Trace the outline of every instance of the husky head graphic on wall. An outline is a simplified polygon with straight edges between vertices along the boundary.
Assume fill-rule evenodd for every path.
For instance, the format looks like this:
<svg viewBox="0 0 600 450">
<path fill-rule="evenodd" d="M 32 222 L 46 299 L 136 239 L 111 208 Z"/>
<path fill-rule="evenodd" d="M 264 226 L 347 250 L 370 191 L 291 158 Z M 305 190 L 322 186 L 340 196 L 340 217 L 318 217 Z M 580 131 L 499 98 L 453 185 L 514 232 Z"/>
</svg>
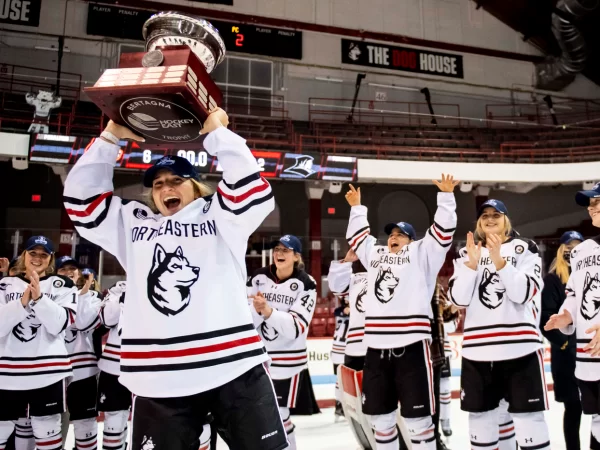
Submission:
<svg viewBox="0 0 600 450">
<path fill-rule="evenodd" d="M 29 342 L 33 340 L 37 336 L 38 330 L 42 324 L 36 320 L 35 314 L 31 314 L 25 319 L 13 328 L 12 332 L 14 336 L 22 342 Z"/>
<path fill-rule="evenodd" d="M 184 255 L 181 247 L 179 247 L 172 253 L 168 253 L 160 244 L 156 244 L 153 257 L 152 266 L 148 278 L 148 283 L 147 292 L 150 303 L 160 312 L 168 316 L 177 314 L 184 310 L 189 304 L 191 299 L 190 288 L 197 281 L 199 276 L 200 268 L 191 266 L 188 260 Z"/>
<path fill-rule="evenodd" d="M 378 300 L 383 303 L 388 303 L 393 297 L 395 289 L 399 283 L 399 278 L 395 277 L 389 267 L 385 271 L 380 265 L 375 284 L 375 295 Z"/>
<path fill-rule="evenodd" d="M 590 320 L 596 316 L 600 310 L 600 281 L 597 273 L 593 278 L 588 271 L 585 276 L 583 290 L 581 309 L 581 314 L 586 320 Z"/>
<path fill-rule="evenodd" d="M 367 286 L 368 285 L 364 284 L 361 289 L 357 296 L 356 301 L 356 308 L 358 312 L 363 313 L 365 312 L 364 302 L 364 298 L 367 292 Z"/>
<path fill-rule="evenodd" d="M 277 339 L 279 335 L 278 331 L 274 328 L 270 326 L 265 322 L 263 321 L 260 328 L 262 336 L 265 340 L 270 342 L 275 340 Z"/>
<path fill-rule="evenodd" d="M 499 275 L 495 272 L 491 272 L 488 268 L 484 269 L 483 277 L 479 286 L 479 298 L 483 305 L 491 309 L 495 309 L 502 304 L 506 289 L 501 285 Z"/>
<path fill-rule="evenodd" d="M 361 51 L 358 44 L 354 43 L 350 43 L 348 55 L 348 57 L 354 61 L 358 60 L 361 53 Z"/>
</svg>

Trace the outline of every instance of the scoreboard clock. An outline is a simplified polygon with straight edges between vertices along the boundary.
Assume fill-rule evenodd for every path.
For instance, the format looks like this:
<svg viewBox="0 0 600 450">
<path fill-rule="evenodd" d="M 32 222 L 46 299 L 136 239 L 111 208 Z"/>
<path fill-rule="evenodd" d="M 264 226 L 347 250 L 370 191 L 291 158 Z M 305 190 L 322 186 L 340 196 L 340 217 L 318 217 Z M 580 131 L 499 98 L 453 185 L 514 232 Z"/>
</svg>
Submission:
<svg viewBox="0 0 600 450">
<path fill-rule="evenodd" d="M 263 177 L 274 179 L 298 179 L 340 181 L 357 181 L 357 158 L 352 156 L 331 155 L 316 153 L 293 153 L 251 149 L 252 153 L 256 159 Z M 115 161 L 115 169 L 146 170 L 162 157 L 168 155 L 176 155 L 186 158 L 196 169 L 200 174 L 219 175 L 222 171 L 217 159 L 201 148 L 194 150 L 142 149 L 136 142 L 120 141 L 120 150 Z M 75 164 L 89 147 L 93 138 L 39 134 L 33 137 L 29 157 L 29 162 L 36 162 L 54 164 Z"/>
<path fill-rule="evenodd" d="M 247 24 L 208 19 L 218 30 L 228 51 L 266 56 L 302 60 L 303 36 L 301 31 Z M 144 22 L 153 15 L 154 11 L 100 4 L 88 3 L 87 34 L 134 40 L 143 40 L 142 29 Z"/>
</svg>

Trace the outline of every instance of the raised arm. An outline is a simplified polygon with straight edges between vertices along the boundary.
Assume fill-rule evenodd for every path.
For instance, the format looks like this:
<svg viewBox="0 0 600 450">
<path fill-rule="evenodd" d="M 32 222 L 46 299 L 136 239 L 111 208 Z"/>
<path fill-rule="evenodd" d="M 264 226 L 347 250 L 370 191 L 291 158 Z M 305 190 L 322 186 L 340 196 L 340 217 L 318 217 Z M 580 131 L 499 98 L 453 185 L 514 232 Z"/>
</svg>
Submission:
<svg viewBox="0 0 600 450">
<path fill-rule="evenodd" d="M 344 260 L 340 261 L 331 261 L 328 277 L 328 282 L 329 288 L 335 295 L 347 294 L 349 290 L 352 273 L 352 259 L 356 260 L 358 258 L 350 248 Z"/>
<path fill-rule="evenodd" d="M 353 251 L 364 266 L 368 268 L 368 258 L 372 249 L 375 245 L 376 241 L 375 237 L 370 235 L 370 227 L 367 218 L 367 207 L 361 205 L 361 193 L 360 188 L 356 189 L 350 183 L 349 190 L 346 194 L 346 199 L 351 207 L 350 217 L 346 237 L 351 250 Z"/>
<path fill-rule="evenodd" d="M 449 283 L 448 294 L 448 298 L 455 306 L 464 308 L 469 306 L 475 291 L 478 272 L 477 269 L 481 253 L 481 243 L 474 245 L 473 233 L 469 232 L 467 236 L 467 247 L 460 250 L 458 258 L 454 260 L 454 271 Z"/>
<path fill-rule="evenodd" d="M 100 323 L 99 313 L 102 302 L 102 300 L 98 294 L 94 290 L 83 293 L 83 288 L 79 295 L 77 305 L 77 314 L 75 322 L 76 328 L 80 331 L 87 331 L 95 329 Z"/>
<path fill-rule="evenodd" d="M 116 283 L 113 287 L 110 288 L 104 300 L 101 305 L 99 315 L 101 323 L 108 328 L 112 328 L 118 325 L 121 313 L 121 305 L 124 301 L 126 283 L 121 281 Z"/>
</svg>

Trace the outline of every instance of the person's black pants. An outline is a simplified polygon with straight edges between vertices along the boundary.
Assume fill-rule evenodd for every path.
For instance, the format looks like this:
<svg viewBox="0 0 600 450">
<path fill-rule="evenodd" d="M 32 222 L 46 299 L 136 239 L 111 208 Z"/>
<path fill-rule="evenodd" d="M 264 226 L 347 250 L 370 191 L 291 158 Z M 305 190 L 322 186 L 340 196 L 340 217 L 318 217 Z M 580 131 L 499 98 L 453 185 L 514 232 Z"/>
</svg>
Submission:
<svg viewBox="0 0 600 450">
<path fill-rule="evenodd" d="M 443 366 L 439 364 L 438 366 L 434 366 L 433 373 L 434 392 L 435 400 L 435 414 L 433 414 L 432 419 L 434 426 L 434 431 L 436 442 L 440 442 L 441 438 L 439 422 L 440 422 L 440 388 L 441 374 Z"/>
<path fill-rule="evenodd" d="M 579 399 L 574 399 L 564 403 L 563 429 L 566 447 L 566 450 L 581 450 L 580 441 L 580 427 L 582 412 L 582 407 Z"/>
</svg>

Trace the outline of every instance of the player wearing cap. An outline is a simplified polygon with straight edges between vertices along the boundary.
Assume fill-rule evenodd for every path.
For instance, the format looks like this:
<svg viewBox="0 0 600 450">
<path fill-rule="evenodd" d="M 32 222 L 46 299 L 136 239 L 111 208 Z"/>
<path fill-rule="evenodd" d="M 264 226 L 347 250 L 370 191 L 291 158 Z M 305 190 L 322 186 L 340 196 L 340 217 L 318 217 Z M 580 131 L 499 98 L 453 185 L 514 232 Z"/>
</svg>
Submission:
<svg viewBox="0 0 600 450">
<path fill-rule="evenodd" d="M 151 189 L 152 208 L 138 202 L 122 200 L 113 194 L 112 175 L 121 139 L 143 140 L 127 129 L 111 122 L 72 169 L 65 183 L 65 207 L 79 234 L 115 255 L 128 275 L 122 319 L 120 382 L 134 394 L 131 447 L 186 450 L 199 438 L 206 415 L 211 411 L 229 446 L 241 449 L 279 450 L 286 447 L 287 441 L 266 367 L 268 356 L 255 328 L 247 305 L 245 255 L 248 237 L 274 208 L 272 188 L 260 175 L 258 164 L 242 138 L 227 129 L 228 116 L 218 108 L 205 121 L 203 147 L 217 159 L 224 172 L 215 194 L 198 181 L 195 169 L 185 158 L 165 156 L 144 173 L 144 185 Z"/>
<path fill-rule="evenodd" d="M 550 449 L 548 430 L 542 412 L 548 408 L 548 403 L 544 371 L 542 338 L 534 311 L 534 304 L 539 300 L 543 283 L 541 275 L 541 259 L 536 244 L 513 233 L 506 206 L 501 201 L 490 199 L 479 207 L 475 234 L 468 232 L 466 248 L 462 248 L 454 264 L 454 274 L 449 283 L 449 298 L 456 306 L 467 309 L 462 347 L 461 408 L 469 413 L 469 423 L 472 447 L 484 450 L 496 449 L 499 443 L 498 408 L 501 399 L 505 398 L 514 421 L 517 442 L 521 448 Z"/>
<path fill-rule="evenodd" d="M 571 272 L 566 285 L 566 298 L 560 309 L 559 314 L 552 315 L 544 327 L 545 331 L 558 330 L 568 335 L 576 333 L 576 366 L 575 370 L 583 414 L 592 415 L 590 450 L 600 450 L 600 314 L 600 258 L 598 254 L 600 247 L 600 237 L 585 240 L 570 251 L 570 264 Z M 600 182 L 590 190 L 577 192 L 576 204 L 587 208 L 594 227 L 600 228 Z"/>
<path fill-rule="evenodd" d="M 68 327 L 65 334 L 65 342 L 70 356 L 73 369 L 73 377 L 67 388 L 67 402 L 68 412 L 67 419 L 63 425 L 63 440 L 66 441 L 69 420 L 74 425 L 76 450 L 95 450 L 97 446 L 97 411 L 96 407 L 98 362 L 94 349 L 92 334 L 99 324 L 97 310 L 102 300 L 96 291 L 90 289 L 94 280 L 93 273 L 83 277 L 79 263 L 70 256 L 63 256 L 56 259 L 56 274 L 69 278 L 76 286 L 83 281 L 83 286 L 78 292 L 77 314 L 75 323 Z"/>
<path fill-rule="evenodd" d="M 254 322 L 271 358 L 270 371 L 278 401 L 279 409 L 290 444 L 290 449 L 297 449 L 294 432 L 295 427 L 290 418 L 290 408 L 296 408 L 312 414 L 312 396 L 308 388 L 312 389 L 310 384 L 306 338 L 316 302 L 316 284 L 314 279 L 303 270 L 301 241 L 295 236 L 286 234 L 278 240 L 273 250 L 274 263 L 255 272 L 248 282 L 248 295 L 253 299 L 250 308 Z"/>
<path fill-rule="evenodd" d="M 568 336 L 557 330 L 541 331 L 551 344 L 551 366 L 554 389 L 555 400 L 564 404 L 563 431 L 567 450 L 580 450 L 580 427 L 582 411 L 575 373 L 577 350 L 577 341 L 574 334 Z M 585 240 L 578 231 L 567 231 L 561 236 L 559 248 L 547 274 L 544 279 L 544 287 L 542 293 L 541 326 L 545 326 L 551 316 L 558 313 L 566 298 L 565 288 L 571 272 L 570 256 L 573 249 Z"/>
<path fill-rule="evenodd" d="M 366 207 L 361 205 L 360 189 L 356 190 L 351 184 L 346 198 L 352 209 L 347 233 L 348 243 L 368 272 L 365 330 L 365 343 L 367 347 L 363 377 L 363 413 L 371 415 L 378 450 L 398 449 L 399 445 L 396 411 L 400 402 L 402 416 L 409 431 L 413 450 L 434 450 L 436 446 L 432 416 L 435 411 L 433 376 L 429 345 L 431 338 L 431 300 L 436 284 L 436 278 L 451 244 L 456 225 L 454 189 L 458 182 L 451 176 L 442 175 L 442 181 L 433 181 L 441 191 L 437 198 L 438 206 L 433 223 L 422 240 L 417 240 L 414 228 L 406 222 L 387 224 L 384 229 L 388 236 L 387 247 L 376 245 L 376 240 L 370 233 Z"/>
<path fill-rule="evenodd" d="M 0 280 L 0 368 L 0 449 L 4 447 L 17 421 L 17 438 L 28 438 L 22 434 L 27 424 L 25 418 L 30 418 L 36 445 L 40 450 L 58 450 L 62 448 L 61 415 L 65 410 L 66 379 L 73 375 L 72 367 L 64 341 L 65 330 L 75 322 L 77 303 L 77 290 L 70 279 L 53 274 L 55 261 L 53 243 L 45 236 L 33 236 L 26 241 L 25 249 L 15 265 L 19 275 Z"/>
</svg>

